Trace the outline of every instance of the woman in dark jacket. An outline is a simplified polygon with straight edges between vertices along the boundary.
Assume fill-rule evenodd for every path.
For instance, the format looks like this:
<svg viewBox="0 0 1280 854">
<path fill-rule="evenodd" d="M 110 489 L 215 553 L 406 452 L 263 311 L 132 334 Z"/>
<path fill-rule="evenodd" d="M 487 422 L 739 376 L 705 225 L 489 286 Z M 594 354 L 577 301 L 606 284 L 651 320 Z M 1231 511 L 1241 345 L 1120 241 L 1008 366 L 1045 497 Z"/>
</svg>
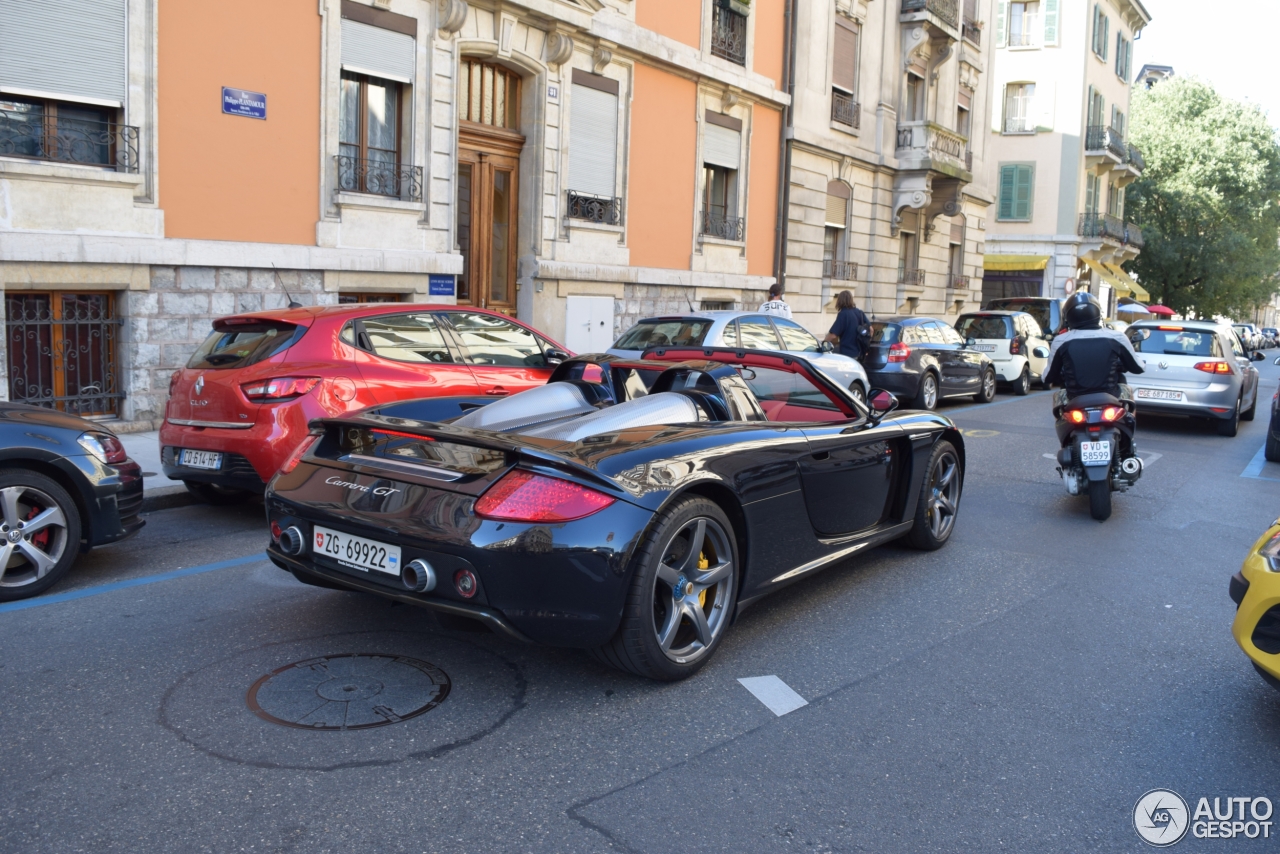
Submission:
<svg viewBox="0 0 1280 854">
<path fill-rule="evenodd" d="M 836 301 L 838 315 L 825 340 L 834 343 L 838 342 L 838 353 L 854 359 L 860 359 L 864 351 L 864 346 L 860 333 L 869 326 L 869 319 L 856 305 L 851 291 L 845 290 L 838 294 Z"/>
</svg>

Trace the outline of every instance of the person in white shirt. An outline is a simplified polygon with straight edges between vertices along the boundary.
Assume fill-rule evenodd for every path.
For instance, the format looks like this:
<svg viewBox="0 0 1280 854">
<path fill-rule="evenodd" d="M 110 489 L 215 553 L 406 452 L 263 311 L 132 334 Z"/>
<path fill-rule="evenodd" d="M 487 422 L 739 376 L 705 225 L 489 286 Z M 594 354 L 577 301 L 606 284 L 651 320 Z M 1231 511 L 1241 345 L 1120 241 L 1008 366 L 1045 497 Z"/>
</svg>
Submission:
<svg viewBox="0 0 1280 854">
<path fill-rule="evenodd" d="M 782 285 L 776 283 L 770 286 L 768 301 L 762 303 L 758 311 L 763 314 L 780 316 L 786 319 L 792 319 L 792 311 L 789 305 L 785 302 L 783 289 Z"/>
</svg>

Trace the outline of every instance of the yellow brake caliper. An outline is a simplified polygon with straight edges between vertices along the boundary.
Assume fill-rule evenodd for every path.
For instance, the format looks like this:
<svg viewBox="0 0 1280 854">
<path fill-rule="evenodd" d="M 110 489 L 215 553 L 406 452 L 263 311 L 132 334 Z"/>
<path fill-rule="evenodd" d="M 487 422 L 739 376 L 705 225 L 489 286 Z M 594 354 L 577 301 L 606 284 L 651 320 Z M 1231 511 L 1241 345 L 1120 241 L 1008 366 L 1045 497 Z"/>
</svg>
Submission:
<svg viewBox="0 0 1280 854">
<path fill-rule="evenodd" d="M 698 564 L 698 568 L 701 570 L 705 570 L 709 568 L 709 562 L 706 558 L 704 553 L 700 552 Z M 705 607 L 706 589 L 703 589 L 699 595 L 699 605 L 702 609 Z"/>
</svg>

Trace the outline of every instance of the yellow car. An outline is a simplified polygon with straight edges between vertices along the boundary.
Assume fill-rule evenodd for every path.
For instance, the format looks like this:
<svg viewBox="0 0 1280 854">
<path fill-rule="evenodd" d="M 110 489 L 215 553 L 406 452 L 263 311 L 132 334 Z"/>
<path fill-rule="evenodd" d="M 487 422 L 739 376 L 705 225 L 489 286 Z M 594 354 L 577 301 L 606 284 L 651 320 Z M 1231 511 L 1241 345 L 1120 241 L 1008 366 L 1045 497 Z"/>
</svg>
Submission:
<svg viewBox="0 0 1280 854">
<path fill-rule="evenodd" d="M 1232 576 L 1229 589 L 1231 597 L 1238 607 L 1232 630 L 1234 638 L 1253 663 L 1259 674 L 1273 687 L 1280 689 L 1280 518 L 1255 544 L 1239 572 Z"/>
</svg>

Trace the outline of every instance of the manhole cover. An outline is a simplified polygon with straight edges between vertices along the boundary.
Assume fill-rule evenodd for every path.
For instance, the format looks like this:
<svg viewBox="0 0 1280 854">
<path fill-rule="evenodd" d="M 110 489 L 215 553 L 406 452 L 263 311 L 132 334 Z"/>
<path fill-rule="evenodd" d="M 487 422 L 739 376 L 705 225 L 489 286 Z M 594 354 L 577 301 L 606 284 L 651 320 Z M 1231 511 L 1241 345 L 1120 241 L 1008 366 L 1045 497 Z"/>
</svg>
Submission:
<svg viewBox="0 0 1280 854">
<path fill-rule="evenodd" d="M 305 660 L 282 667 L 259 678 L 249 690 L 246 699 L 249 709 L 264 720 L 287 726 L 315 730 L 342 730 L 365 729 L 399 722 L 422 714 L 436 707 L 449 695 L 451 682 L 445 671 L 429 663 L 401 656 L 370 654 L 342 654 Z"/>
</svg>

